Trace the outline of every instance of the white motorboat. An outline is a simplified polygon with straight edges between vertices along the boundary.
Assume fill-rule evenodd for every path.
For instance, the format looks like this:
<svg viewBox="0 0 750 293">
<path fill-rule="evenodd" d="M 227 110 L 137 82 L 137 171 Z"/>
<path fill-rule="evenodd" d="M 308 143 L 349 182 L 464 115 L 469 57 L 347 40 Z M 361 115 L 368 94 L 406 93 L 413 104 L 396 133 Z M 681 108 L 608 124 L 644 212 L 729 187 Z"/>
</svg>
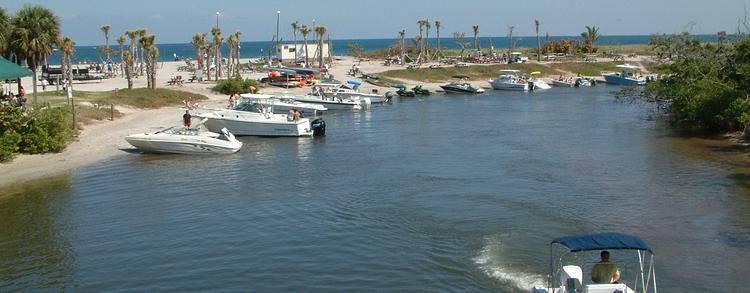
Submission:
<svg viewBox="0 0 750 293">
<path fill-rule="evenodd" d="M 530 88 L 529 81 L 528 81 L 522 77 L 519 70 L 512 70 L 506 69 L 504 70 L 500 70 L 501 74 L 496 79 L 488 81 L 494 90 L 500 90 L 523 91 L 528 91 Z"/>
<path fill-rule="evenodd" d="M 347 98 L 339 97 L 334 97 L 326 98 L 325 96 L 303 95 L 297 95 L 293 96 L 286 96 L 292 99 L 301 102 L 308 103 L 317 104 L 325 106 L 328 110 L 360 110 L 368 107 L 371 103 L 370 99 L 368 98 L 351 97 Z"/>
<path fill-rule="evenodd" d="M 551 80 L 552 85 L 560 87 L 582 87 L 595 86 L 596 81 L 592 78 L 576 77 L 569 77 L 567 78 L 562 77 Z"/>
<path fill-rule="evenodd" d="M 319 96 L 330 99 L 335 99 L 339 98 L 343 99 L 358 98 L 369 98 L 371 103 L 382 103 L 386 101 L 386 97 L 383 95 L 372 93 L 371 94 L 359 92 L 359 87 L 362 83 L 358 81 L 350 81 L 348 83 L 351 87 L 341 84 L 338 86 L 331 86 L 329 83 L 325 86 L 313 86 L 312 95 Z"/>
<path fill-rule="evenodd" d="M 464 75 L 457 75 L 453 76 L 456 80 L 445 85 L 441 85 L 440 87 L 447 92 L 466 93 L 476 94 L 485 92 L 486 91 L 482 88 L 471 84 L 466 81 L 469 77 Z"/>
<path fill-rule="evenodd" d="M 195 128 L 172 127 L 149 133 L 135 134 L 127 136 L 125 140 L 133 146 L 148 153 L 201 154 L 229 154 L 237 152 L 242 146 L 242 142 L 238 141 L 226 128 L 222 128 L 220 133 L 209 132 L 199 126 Z"/>
<path fill-rule="evenodd" d="M 550 256 L 550 276 L 547 285 L 536 285 L 531 289 L 531 293 L 566 293 L 571 292 L 594 293 L 608 293 L 617 292 L 624 293 L 657 292 L 653 250 L 637 237 L 619 233 L 610 232 L 576 236 L 561 237 L 553 240 L 550 245 L 550 252 L 554 255 Z M 618 251 L 622 263 L 607 262 L 603 264 L 586 262 L 586 258 L 580 256 L 582 252 L 601 251 L 606 250 Z M 603 265 L 608 269 L 612 266 L 620 272 L 618 280 L 614 277 L 601 283 L 592 283 L 592 275 L 585 275 L 584 272 L 591 272 L 594 267 Z M 631 257 L 626 256 L 627 252 L 635 252 Z M 635 262 L 632 267 L 630 261 Z"/>
<path fill-rule="evenodd" d="M 541 73 L 542 72 L 534 71 L 536 72 L 531 72 L 531 77 L 528 79 L 531 84 L 532 88 L 530 89 L 533 91 L 550 89 L 551 87 L 550 85 L 543 81 L 539 78 L 538 77 Z"/>
<path fill-rule="evenodd" d="M 645 85 L 647 81 L 646 78 L 635 75 L 638 69 L 639 71 L 639 67 L 627 64 L 623 65 L 616 65 L 617 69 L 618 68 L 622 70 L 619 72 L 612 72 L 602 73 L 602 75 L 605 79 L 608 84 L 622 85 L 631 86 L 641 86 Z"/>
<path fill-rule="evenodd" d="M 274 113 L 281 114 L 285 114 L 292 110 L 296 109 L 304 116 L 316 116 L 329 109 L 320 104 L 306 103 L 295 100 L 290 97 L 279 95 L 249 94 L 241 94 L 242 101 L 234 110 L 243 110 L 250 104 L 259 104 L 268 107 L 272 107 Z"/>
<path fill-rule="evenodd" d="M 248 106 L 242 110 L 213 110 L 209 109 L 195 110 L 195 116 L 207 119 L 204 124 L 210 130 L 226 128 L 230 131 L 237 135 L 244 136 L 297 137 L 304 136 L 321 135 L 325 135 L 325 123 L 320 117 L 312 121 L 307 118 L 301 118 L 295 119 L 288 114 L 274 114 L 272 107 L 267 107 L 257 104 L 252 104 L 252 108 L 248 103 Z"/>
</svg>

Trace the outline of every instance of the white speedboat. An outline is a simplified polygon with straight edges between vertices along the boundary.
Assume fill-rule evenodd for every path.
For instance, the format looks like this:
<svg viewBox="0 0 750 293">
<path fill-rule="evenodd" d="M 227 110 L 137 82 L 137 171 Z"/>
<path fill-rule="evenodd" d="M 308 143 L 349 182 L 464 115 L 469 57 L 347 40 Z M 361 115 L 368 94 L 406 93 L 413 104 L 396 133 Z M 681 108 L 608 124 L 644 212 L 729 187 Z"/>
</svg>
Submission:
<svg viewBox="0 0 750 293">
<path fill-rule="evenodd" d="M 531 289 L 531 293 L 566 293 L 571 292 L 594 293 L 608 293 L 617 292 L 624 293 L 657 292 L 653 251 L 640 238 L 620 233 L 598 233 L 586 235 L 562 237 L 553 240 L 550 245 L 551 258 L 549 279 L 547 285 L 536 285 Z M 593 283 L 591 275 L 583 274 L 591 271 L 595 266 L 603 264 L 587 262 L 585 257 L 581 257 L 579 253 L 606 251 L 618 251 L 618 256 L 625 257 L 627 252 L 632 252 L 636 255 L 629 259 L 637 262 L 633 264 L 625 263 L 606 262 L 604 266 L 616 266 L 620 271 L 619 279 L 612 283 L 610 279 L 603 283 Z"/>
<path fill-rule="evenodd" d="M 585 87 L 594 86 L 596 82 L 593 78 L 575 77 L 569 77 L 567 78 L 561 77 L 559 78 L 551 80 L 552 85 L 560 87 Z"/>
<path fill-rule="evenodd" d="M 195 110 L 195 116 L 205 118 L 205 126 L 210 130 L 226 128 L 230 131 L 237 135 L 244 136 L 292 137 L 319 135 L 325 135 L 325 123 L 320 117 L 311 122 L 308 118 L 293 119 L 289 114 L 274 114 L 272 107 L 266 107 L 256 104 L 252 104 L 255 106 L 245 108 L 242 110 L 213 110 L 209 109 Z"/>
<path fill-rule="evenodd" d="M 345 99 L 360 98 L 369 98 L 371 103 L 382 103 L 386 101 L 385 95 L 383 95 L 372 93 L 371 94 L 359 92 L 359 87 L 362 82 L 350 80 L 346 82 L 350 85 L 348 86 L 341 84 L 337 86 L 331 86 L 331 84 L 326 84 L 326 86 L 313 86 L 312 95 L 319 96 L 329 99 L 335 99 L 340 98 Z"/>
<path fill-rule="evenodd" d="M 304 95 L 296 95 L 294 96 L 287 96 L 287 97 L 300 102 L 316 104 L 322 105 L 330 110 L 360 110 L 367 107 L 371 104 L 371 100 L 368 98 L 351 97 L 347 98 L 339 97 L 332 97 L 328 98 L 324 96 Z"/>
<path fill-rule="evenodd" d="M 530 85 L 532 86 L 531 90 L 533 91 L 538 90 L 544 90 L 549 89 L 552 87 L 550 85 L 543 81 L 539 78 L 537 77 L 542 73 L 537 71 L 536 71 L 531 73 L 531 78 L 530 76 L 528 80 L 532 83 Z"/>
<path fill-rule="evenodd" d="M 160 130 L 155 132 L 129 135 L 124 139 L 131 145 L 148 153 L 201 154 L 229 154 L 237 152 L 242 146 L 242 142 L 238 141 L 231 132 L 225 128 L 221 129 L 221 134 L 207 131 L 199 126 L 195 128 L 173 127 Z"/>
<path fill-rule="evenodd" d="M 285 114 L 292 110 L 296 109 L 304 116 L 316 116 L 329 109 L 320 104 L 306 103 L 295 100 L 290 97 L 279 95 L 249 94 L 241 94 L 241 103 L 234 110 L 242 110 L 252 104 L 259 104 L 265 107 L 272 107 L 274 113 L 281 114 Z"/>
<path fill-rule="evenodd" d="M 643 77 L 637 76 L 636 73 L 639 67 L 627 64 L 622 65 L 615 66 L 620 69 L 620 72 L 612 72 L 602 73 L 602 75 L 605 79 L 608 84 L 622 85 L 631 86 L 641 86 L 646 84 L 647 80 Z"/>
<path fill-rule="evenodd" d="M 486 91 L 482 88 L 471 84 L 466 81 L 469 77 L 462 75 L 453 76 L 456 80 L 445 85 L 440 86 L 443 90 L 447 92 L 464 93 L 469 93 L 474 94 L 483 93 Z"/>
<path fill-rule="evenodd" d="M 512 70 L 507 69 L 503 70 L 500 70 L 501 74 L 496 79 L 488 81 L 494 90 L 499 90 L 522 91 L 528 91 L 530 87 L 529 81 L 522 77 L 519 70 Z"/>
</svg>

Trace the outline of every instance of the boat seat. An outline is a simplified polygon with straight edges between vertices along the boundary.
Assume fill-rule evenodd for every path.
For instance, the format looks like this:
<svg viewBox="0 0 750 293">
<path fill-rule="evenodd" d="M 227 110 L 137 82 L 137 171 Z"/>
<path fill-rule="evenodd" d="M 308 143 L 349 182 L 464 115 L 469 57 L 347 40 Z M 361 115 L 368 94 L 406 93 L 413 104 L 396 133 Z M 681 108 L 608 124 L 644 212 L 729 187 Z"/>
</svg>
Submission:
<svg viewBox="0 0 750 293">
<path fill-rule="evenodd" d="M 628 287 L 624 284 L 587 284 L 585 288 L 585 293 L 624 293 L 628 292 Z"/>
</svg>

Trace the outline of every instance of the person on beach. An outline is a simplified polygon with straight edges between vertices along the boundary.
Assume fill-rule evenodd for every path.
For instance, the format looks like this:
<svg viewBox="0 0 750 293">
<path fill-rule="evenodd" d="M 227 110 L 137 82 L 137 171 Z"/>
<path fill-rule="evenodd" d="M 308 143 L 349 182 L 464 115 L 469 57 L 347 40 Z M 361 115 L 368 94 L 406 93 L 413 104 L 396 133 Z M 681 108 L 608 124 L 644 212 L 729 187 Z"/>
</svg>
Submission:
<svg viewBox="0 0 750 293">
<path fill-rule="evenodd" d="M 591 273 L 591 278 L 594 283 L 601 284 L 615 284 L 619 281 L 620 277 L 620 273 L 619 269 L 617 265 L 609 262 L 610 255 L 608 251 L 605 250 L 600 253 L 601 260 L 593 266 Z"/>
<path fill-rule="evenodd" d="M 183 116 L 183 123 L 186 128 L 190 128 L 191 127 L 192 117 L 189 112 L 189 110 L 186 110 L 185 114 Z"/>
</svg>

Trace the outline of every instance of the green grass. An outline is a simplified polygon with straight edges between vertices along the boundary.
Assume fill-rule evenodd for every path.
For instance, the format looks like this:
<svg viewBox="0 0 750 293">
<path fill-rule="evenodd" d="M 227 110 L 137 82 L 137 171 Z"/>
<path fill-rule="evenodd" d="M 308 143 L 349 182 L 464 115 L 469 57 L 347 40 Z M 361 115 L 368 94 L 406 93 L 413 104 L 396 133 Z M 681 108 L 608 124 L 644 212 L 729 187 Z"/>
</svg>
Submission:
<svg viewBox="0 0 750 293">
<path fill-rule="evenodd" d="M 76 117 L 78 123 L 87 124 L 95 120 L 99 121 L 104 120 L 111 119 L 112 113 L 110 107 L 104 107 L 98 108 L 87 106 L 77 105 L 75 111 L 76 109 Z M 122 117 L 122 113 L 114 109 L 114 119 Z"/>
<path fill-rule="evenodd" d="M 466 75 L 472 80 L 484 80 L 497 77 L 501 69 L 515 69 L 527 73 L 538 71 L 545 75 L 549 75 L 560 74 L 557 70 L 544 65 L 543 64 L 509 64 L 487 65 L 475 65 L 464 68 L 448 67 L 436 69 L 425 68 L 417 69 L 406 69 L 386 71 L 380 74 L 380 77 L 405 79 L 422 82 L 445 82 L 453 79 L 453 75 Z"/>
<path fill-rule="evenodd" d="M 87 101 L 93 103 L 104 105 L 112 104 L 147 109 L 178 105 L 182 104 L 182 101 L 190 98 L 194 101 L 207 100 L 206 96 L 199 94 L 176 90 L 160 88 L 154 89 L 139 88 L 130 90 L 126 89 L 122 89 L 114 91 L 98 92 L 74 91 L 74 96 L 77 101 Z M 66 97 L 64 92 L 45 92 L 40 94 L 49 102 L 53 104 L 66 102 Z"/>
</svg>

